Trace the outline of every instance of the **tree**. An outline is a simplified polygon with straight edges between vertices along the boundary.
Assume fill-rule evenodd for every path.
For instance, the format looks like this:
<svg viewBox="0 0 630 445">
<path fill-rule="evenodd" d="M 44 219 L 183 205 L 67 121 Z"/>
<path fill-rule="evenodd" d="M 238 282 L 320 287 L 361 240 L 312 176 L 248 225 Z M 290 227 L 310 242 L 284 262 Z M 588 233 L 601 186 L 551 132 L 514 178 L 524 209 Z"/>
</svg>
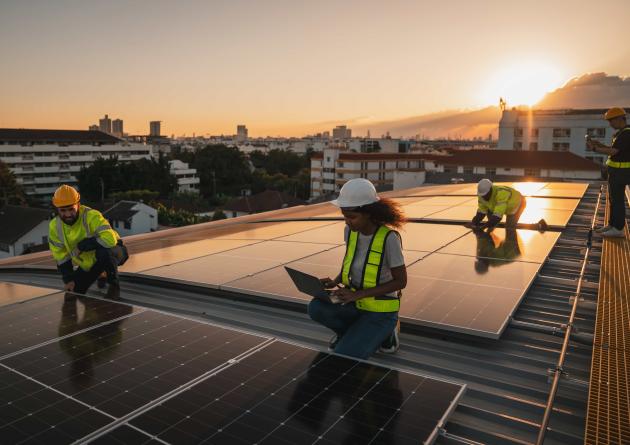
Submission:
<svg viewBox="0 0 630 445">
<path fill-rule="evenodd" d="M 77 177 L 81 194 L 85 199 L 93 201 L 99 201 L 114 192 L 124 192 L 134 190 L 148 190 L 157 192 L 159 197 L 166 197 L 177 188 L 177 180 L 170 172 L 167 159 L 161 155 L 156 159 L 144 159 L 128 162 L 119 162 L 116 157 L 100 158 L 88 167 L 82 168 Z"/>
<path fill-rule="evenodd" d="M 26 203 L 26 199 L 23 191 L 21 187 L 17 182 L 15 175 L 11 171 L 6 164 L 0 161 L 0 205 L 12 204 L 17 205 L 21 205 Z"/>
</svg>

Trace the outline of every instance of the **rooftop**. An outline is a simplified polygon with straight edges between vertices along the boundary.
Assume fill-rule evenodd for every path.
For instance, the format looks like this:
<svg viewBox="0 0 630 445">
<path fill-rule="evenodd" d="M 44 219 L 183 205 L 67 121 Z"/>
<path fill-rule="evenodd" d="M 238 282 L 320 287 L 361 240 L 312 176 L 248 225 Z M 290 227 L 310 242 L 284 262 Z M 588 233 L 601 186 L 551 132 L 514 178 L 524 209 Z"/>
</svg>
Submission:
<svg viewBox="0 0 630 445">
<path fill-rule="evenodd" d="M 28 233 L 43 221 L 47 221 L 52 213 L 48 210 L 30 207 L 26 207 L 9 205 L 0 208 L 0 243 L 7 244 L 12 244 Z"/>
<path fill-rule="evenodd" d="M 227 202 L 224 207 L 225 210 L 249 213 L 254 213 L 265 212 L 298 205 L 303 205 L 304 201 L 296 198 L 284 192 L 272 190 L 265 190 L 265 191 L 248 196 L 233 199 Z"/>
<path fill-rule="evenodd" d="M 134 201 L 120 201 L 107 210 L 103 212 L 103 216 L 107 219 L 111 221 L 127 221 L 135 215 L 139 210 L 132 210 L 138 203 Z"/>
<path fill-rule="evenodd" d="M 487 251 L 504 252 L 508 234 L 499 228 L 488 244 L 460 226 L 474 211 L 474 184 L 431 186 L 386 193 L 400 202 L 413 221 L 402 232 L 410 280 L 403 297 L 402 346 L 398 355 L 376 354 L 370 362 L 467 385 L 466 392 L 439 432 L 438 444 L 473 443 L 528 444 L 536 441 L 550 391 L 549 374 L 557 365 L 578 282 L 583 284 L 573 325 L 578 331 L 571 338 L 557 395 L 554 399 L 545 444 L 583 444 L 591 359 L 602 243 L 598 238 L 593 239 L 591 254 L 581 268 L 592 222 L 601 223 L 605 206 L 599 202 L 599 186 L 571 183 L 512 183 L 528 196 L 529 211 L 517 233 L 518 257 L 494 257 Z M 133 256 L 123 268 L 123 299 L 141 308 L 152 308 L 288 341 L 324 351 L 331 333 L 309 320 L 305 312 L 306 297 L 293 289 L 284 276 L 276 273 L 285 264 L 300 265 L 317 276 L 337 269 L 343 224 L 337 210 L 326 202 L 130 237 L 124 240 Z M 0 280 L 58 289 L 59 279 L 47 252 L 0 261 Z M 493 336 L 485 335 L 483 330 L 463 323 L 472 311 L 480 311 L 479 301 L 495 293 L 494 289 L 500 289 L 489 307 L 495 308 L 512 297 L 517 307 L 507 310 L 506 324 Z M 471 306 L 450 306 L 454 311 L 447 324 L 439 320 L 446 315 L 412 310 L 424 297 L 441 295 L 445 297 L 464 295 Z M 529 229 L 526 222 L 542 217 L 554 222 L 552 230 L 544 233 Z M 474 262 L 493 258 L 485 275 L 474 273 Z M 445 270 L 435 269 L 437 259 L 447 261 Z M 90 294 L 97 297 L 103 295 L 95 289 Z M 425 300 L 425 307 L 436 305 Z M 439 282 L 451 284 L 438 288 Z"/>
<path fill-rule="evenodd" d="M 99 131 L 66 130 L 28 129 L 20 129 L 0 128 L 0 144 L 103 144 L 113 144 L 120 143 L 121 140 L 109 134 Z"/>
</svg>

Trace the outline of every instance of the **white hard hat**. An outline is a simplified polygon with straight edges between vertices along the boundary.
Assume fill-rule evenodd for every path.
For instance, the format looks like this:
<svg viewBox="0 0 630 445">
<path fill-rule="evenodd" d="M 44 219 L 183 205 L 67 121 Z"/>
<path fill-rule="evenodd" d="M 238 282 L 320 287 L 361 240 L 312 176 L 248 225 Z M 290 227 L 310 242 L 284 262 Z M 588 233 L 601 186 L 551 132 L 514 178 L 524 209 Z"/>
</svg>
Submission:
<svg viewBox="0 0 630 445">
<path fill-rule="evenodd" d="M 477 195 L 479 196 L 483 196 L 487 194 L 491 189 L 493 184 L 492 183 L 489 179 L 483 178 L 485 179 L 480 180 L 477 187 Z"/>
<path fill-rule="evenodd" d="M 342 187 L 339 194 L 338 199 L 331 201 L 332 204 L 341 208 L 352 208 L 364 206 L 378 201 L 379 199 L 375 187 L 369 180 L 361 178 L 357 178 L 347 181 Z"/>
</svg>

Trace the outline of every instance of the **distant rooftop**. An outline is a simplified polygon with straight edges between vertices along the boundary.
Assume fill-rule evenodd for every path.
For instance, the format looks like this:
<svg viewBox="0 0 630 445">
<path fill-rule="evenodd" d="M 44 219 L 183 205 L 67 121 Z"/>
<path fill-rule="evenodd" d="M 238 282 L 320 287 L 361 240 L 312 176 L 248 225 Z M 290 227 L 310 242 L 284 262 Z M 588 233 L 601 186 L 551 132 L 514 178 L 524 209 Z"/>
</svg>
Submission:
<svg viewBox="0 0 630 445">
<path fill-rule="evenodd" d="M 531 113 L 535 115 L 599 115 L 603 116 L 608 109 L 609 108 L 591 108 L 587 109 L 521 109 L 517 109 L 518 113 L 522 115 L 527 115 Z M 630 110 L 630 106 L 623 108 L 626 110 Z"/>
<path fill-rule="evenodd" d="M 132 208 L 139 203 L 132 201 L 119 201 L 119 202 L 104 212 L 103 211 L 103 216 L 107 219 L 111 221 L 127 221 L 135 215 L 138 211 Z"/>
<path fill-rule="evenodd" d="M 0 144 L 56 144 L 60 143 L 77 144 L 115 144 L 121 142 L 120 139 L 104 132 L 98 131 L 70 130 L 27 129 L 20 129 L 0 128 Z"/>
<path fill-rule="evenodd" d="M 0 208 L 0 243 L 7 244 L 12 244 L 30 231 L 43 221 L 47 220 L 51 213 L 49 210 L 30 207 L 14 206 L 10 204 Z"/>
<path fill-rule="evenodd" d="M 267 190 L 253 195 L 230 200 L 224 207 L 225 210 L 252 213 L 256 213 L 281 209 L 286 207 L 290 207 L 304 204 L 305 202 L 286 193 L 272 190 Z"/>
</svg>

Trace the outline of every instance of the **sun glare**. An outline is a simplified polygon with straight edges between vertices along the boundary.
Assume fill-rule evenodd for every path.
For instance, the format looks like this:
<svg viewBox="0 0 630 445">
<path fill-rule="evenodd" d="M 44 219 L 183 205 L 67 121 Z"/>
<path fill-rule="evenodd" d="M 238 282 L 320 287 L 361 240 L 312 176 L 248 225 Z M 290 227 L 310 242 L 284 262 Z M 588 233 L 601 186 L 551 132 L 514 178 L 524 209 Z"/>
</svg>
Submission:
<svg viewBox="0 0 630 445">
<path fill-rule="evenodd" d="M 550 64 L 535 62 L 526 63 L 524 62 L 507 66 L 499 67 L 489 80 L 483 93 L 485 103 L 497 103 L 500 96 L 506 101 L 508 106 L 515 106 L 522 105 L 533 106 L 543 98 L 545 94 L 561 86 L 563 78 L 559 70 Z"/>
</svg>

